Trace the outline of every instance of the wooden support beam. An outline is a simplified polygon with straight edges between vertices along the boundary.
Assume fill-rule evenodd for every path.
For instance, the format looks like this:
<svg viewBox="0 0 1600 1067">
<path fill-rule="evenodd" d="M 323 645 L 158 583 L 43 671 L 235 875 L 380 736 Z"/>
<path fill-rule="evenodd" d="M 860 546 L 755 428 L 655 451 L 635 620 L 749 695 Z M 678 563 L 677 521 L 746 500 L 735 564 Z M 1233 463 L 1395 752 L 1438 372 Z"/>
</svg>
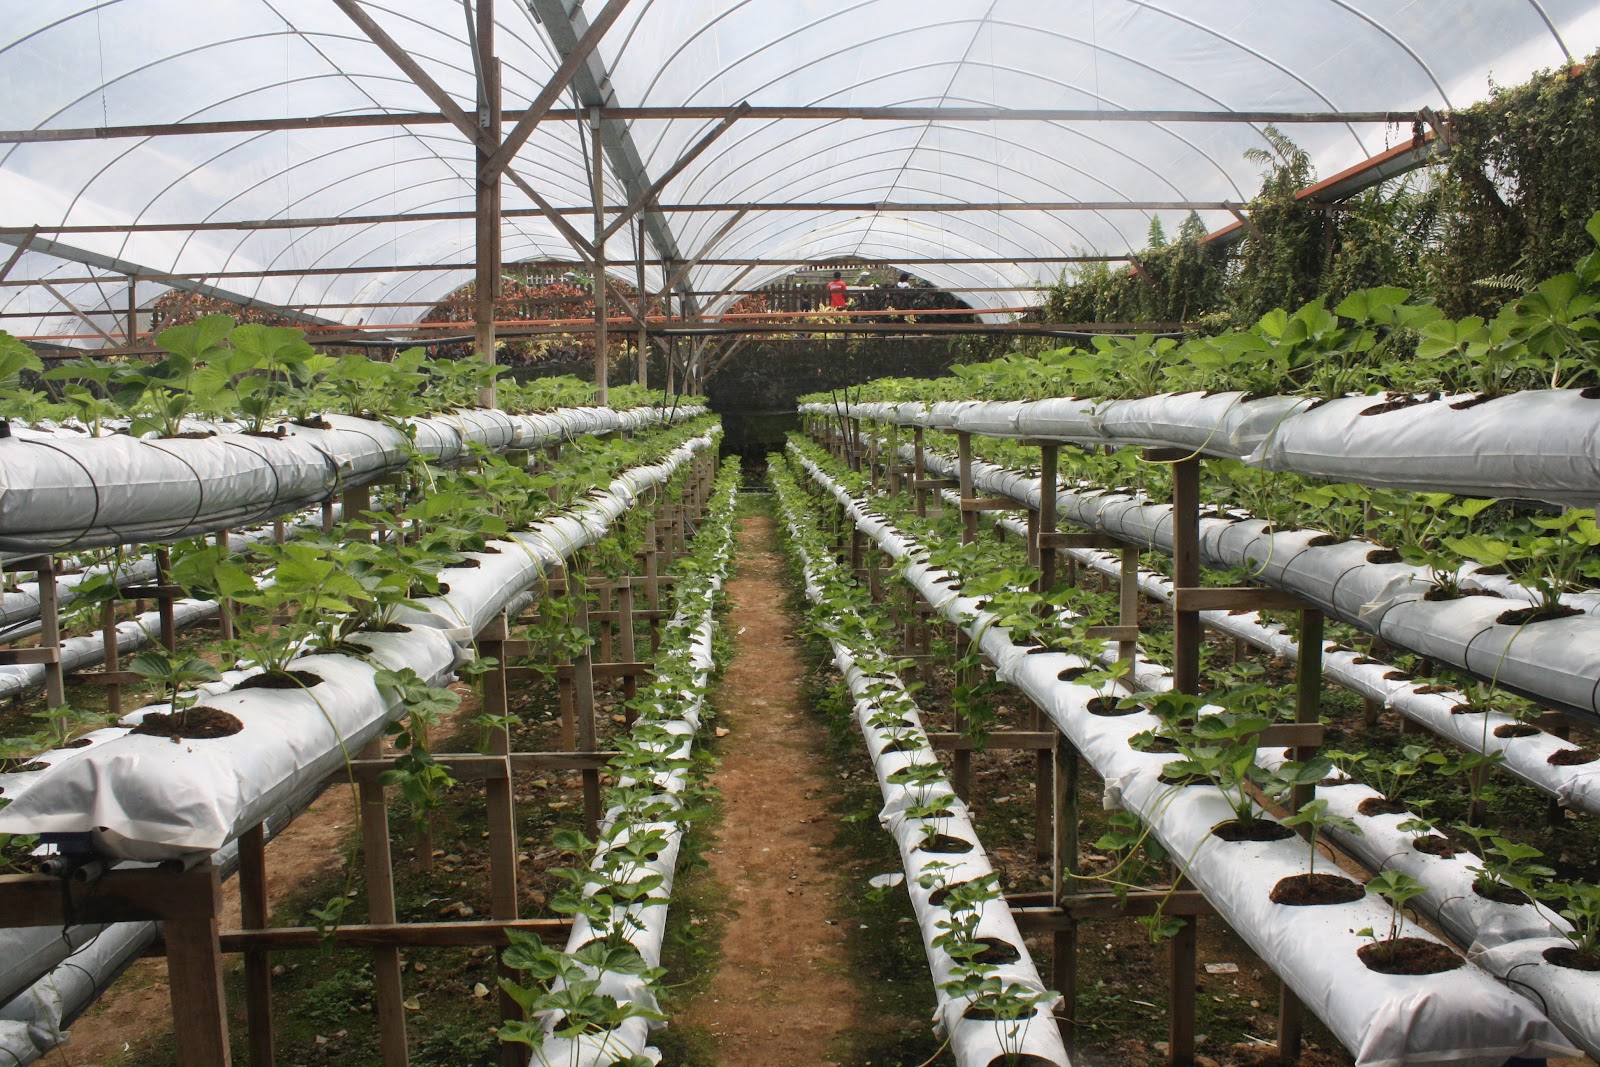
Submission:
<svg viewBox="0 0 1600 1067">
<path fill-rule="evenodd" d="M 1307 606 L 1305 601 L 1294 594 L 1278 590 L 1250 586 L 1238 587 L 1188 587 L 1180 586 L 1174 589 L 1173 603 L 1175 610 L 1184 612 L 1225 611 L 1301 610 Z"/>
<path fill-rule="evenodd" d="M 500 145 L 480 168 L 480 178 L 485 181 L 492 181 L 509 166 L 541 120 L 548 115 L 582 65 L 590 56 L 602 38 L 631 0 L 609 0 L 571 51 L 565 56 L 539 94 L 520 115 Z"/>
<path fill-rule="evenodd" d="M 748 102 L 744 102 L 703 136 L 674 163 L 634 199 L 606 228 L 602 236 L 608 237 L 634 218 L 638 213 L 651 204 L 669 182 L 684 170 L 750 109 Z M 628 0 L 612 0 L 613 6 Z M 591 25 L 591 35 L 595 27 L 598 21 Z"/>
<path fill-rule="evenodd" d="M 1122 896 L 1110 893 L 1068 894 L 1058 906 L 1042 906 L 1031 904 L 1010 909 L 1020 930 L 1025 933 L 1051 932 L 1071 928 L 1078 922 L 1116 918 L 1149 916 L 1158 913 L 1185 917 L 1215 914 L 1215 910 L 1202 894 L 1195 890 L 1169 891 L 1158 888 L 1132 891 Z"/>
<path fill-rule="evenodd" d="M 1125 547 L 1125 543 L 1105 534 L 1093 533 L 1046 531 L 1041 530 L 1039 537 L 1039 548 L 1095 550 L 1118 551 Z"/>
<path fill-rule="evenodd" d="M 959 502 L 959 509 L 963 512 L 985 512 L 1027 510 L 1026 506 L 1010 499 L 998 497 L 974 498 L 963 498 Z"/>
<path fill-rule="evenodd" d="M 935 748 L 956 751 L 984 750 L 989 751 L 1016 750 L 1052 750 L 1055 746 L 1057 734 L 1053 731 L 997 731 L 989 734 L 981 744 L 968 736 L 951 732 L 934 732 L 927 735 L 930 745 Z"/>
<path fill-rule="evenodd" d="M 509 944 L 506 930 L 530 933 L 552 943 L 564 941 L 572 931 L 570 919 L 533 919 L 343 925 L 325 930 L 314 927 L 275 928 L 225 931 L 221 935 L 221 948 L 224 953 L 276 950 L 318 949 L 330 945 L 347 948 L 464 947 L 489 946 L 504 947 Z"/>
</svg>

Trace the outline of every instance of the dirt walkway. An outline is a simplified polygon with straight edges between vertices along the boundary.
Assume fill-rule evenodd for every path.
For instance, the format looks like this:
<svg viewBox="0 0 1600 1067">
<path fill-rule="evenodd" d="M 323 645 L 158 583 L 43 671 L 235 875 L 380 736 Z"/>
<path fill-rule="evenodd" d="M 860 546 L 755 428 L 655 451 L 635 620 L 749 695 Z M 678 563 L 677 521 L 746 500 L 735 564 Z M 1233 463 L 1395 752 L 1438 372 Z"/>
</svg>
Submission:
<svg viewBox="0 0 1600 1067">
<path fill-rule="evenodd" d="M 715 1034 L 720 1067 L 830 1064 L 826 1051 L 833 1036 L 856 1026 L 843 929 L 830 923 L 837 913 L 836 865 L 829 851 L 835 826 L 822 796 L 826 786 L 817 757 L 826 743 L 822 730 L 807 718 L 800 691 L 805 669 L 791 619 L 784 609 L 783 557 L 776 549 L 773 518 L 762 516 L 741 519 L 737 536 L 739 574 L 728 586 L 735 653 L 721 685 L 726 722 L 731 731 L 712 783 L 723 792 L 724 819 L 707 857 L 716 879 L 729 888 L 736 915 L 727 924 L 721 964 L 708 992 L 696 1000 L 684 1021 Z"/>
</svg>

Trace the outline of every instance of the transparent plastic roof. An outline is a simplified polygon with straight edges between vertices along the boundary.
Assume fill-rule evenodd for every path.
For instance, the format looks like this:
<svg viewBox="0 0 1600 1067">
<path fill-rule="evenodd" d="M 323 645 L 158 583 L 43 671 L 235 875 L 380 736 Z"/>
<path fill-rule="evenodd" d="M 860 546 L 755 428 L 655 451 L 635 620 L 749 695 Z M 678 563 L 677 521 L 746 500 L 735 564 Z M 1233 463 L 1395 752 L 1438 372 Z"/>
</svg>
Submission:
<svg viewBox="0 0 1600 1067">
<path fill-rule="evenodd" d="M 615 106 L 932 106 L 1117 110 L 1322 111 L 1450 109 L 1483 99 L 1491 83 L 1511 84 L 1600 48 L 1600 0 L 1452 0 L 1451 4 L 1352 0 L 633 0 L 596 51 Z M 0 127 L 32 129 L 437 110 L 424 94 L 329 0 L 0 0 Z M 665 188 L 662 203 L 1246 201 L 1260 180 L 1245 150 L 1266 146 L 1259 127 L 1247 123 L 823 121 L 741 119 Z M 0 226 L 181 223 L 472 210 L 474 151 L 448 124 L 0 144 Z M 63 235 L 49 257 L 32 251 L 13 266 L 11 278 L 86 277 L 85 257 L 157 273 L 285 272 L 271 277 L 211 279 L 219 290 L 342 323 L 416 321 L 421 307 L 339 308 L 341 302 L 419 303 L 438 299 L 470 278 L 468 269 L 307 274 L 297 271 L 470 262 L 473 223 L 468 218 L 289 229 Z M 688 280 L 701 293 L 756 286 L 804 263 L 831 257 L 1024 259 L 1076 253 L 1122 254 L 1142 247 L 1152 214 L 1141 210 L 910 212 L 752 210 L 719 236 L 732 212 L 672 213 L 664 217 L 681 255 L 775 260 L 769 267 L 697 266 Z M 476 95 L 467 4 L 449 0 L 367 0 L 365 10 L 471 113 Z M 0 288 L 0 312 L 42 316 L 0 320 L 13 333 L 95 334 L 63 301 L 114 327 L 129 300 L 126 282 Z M 549 80 L 561 57 L 525 0 L 498 0 L 497 37 L 506 109 L 524 108 Z M 587 130 L 578 122 L 543 122 L 513 165 L 552 204 L 588 206 Z M 1374 124 L 1297 125 L 1286 130 L 1327 176 L 1409 138 L 1410 129 Z M 715 119 L 636 120 L 627 127 L 647 179 L 663 172 L 717 123 Z M 1056 268 L 1004 263 L 912 266 L 914 272 L 954 291 L 1028 285 Z M 531 214 L 503 220 L 505 260 L 575 258 L 549 221 Z M 1038 297 L 1016 290 L 969 295 L 976 306 L 1015 307 Z M 608 173 L 608 203 L 626 203 L 630 176 Z M 504 207 L 532 209 L 523 192 L 506 182 Z M 161 287 L 141 282 L 135 300 L 148 304 Z"/>
</svg>

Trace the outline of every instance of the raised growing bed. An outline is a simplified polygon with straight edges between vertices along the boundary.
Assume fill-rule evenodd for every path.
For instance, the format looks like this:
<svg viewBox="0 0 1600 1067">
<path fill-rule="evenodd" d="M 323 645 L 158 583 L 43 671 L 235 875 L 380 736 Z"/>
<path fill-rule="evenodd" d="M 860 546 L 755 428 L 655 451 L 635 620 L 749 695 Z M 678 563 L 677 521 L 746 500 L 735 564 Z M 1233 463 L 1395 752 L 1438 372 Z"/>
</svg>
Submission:
<svg viewBox="0 0 1600 1067">
<path fill-rule="evenodd" d="M 196 439 L 149 440 L 120 435 L 86 438 L 67 443 L 16 436 L 0 439 L 0 551 L 32 555 L 85 547 L 170 541 L 259 522 L 309 505 L 402 468 L 414 453 L 439 464 L 456 461 L 476 445 L 497 451 L 556 443 L 581 433 L 606 433 L 680 421 L 703 413 L 704 408 L 682 407 L 671 409 L 574 409 L 558 414 L 517 416 L 491 410 L 465 410 L 439 417 L 390 422 L 343 415 L 325 416 L 326 429 L 281 423 L 282 434 L 231 433 Z"/>
<path fill-rule="evenodd" d="M 156 737 L 129 734 L 89 748 L 31 786 L 0 812 L 0 833 L 62 833 L 87 835 L 97 852 L 116 858 L 151 860 L 180 859 L 212 852 L 279 805 L 301 780 L 322 780 L 371 739 L 401 710 L 394 693 L 385 694 L 371 680 L 379 667 L 344 654 L 305 656 L 291 666 L 323 676 L 325 683 L 301 690 L 250 690 L 222 695 L 207 702 L 237 717 L 246 728 L 233 736 L 179 744 Z M 407 632 L 362 634 L 357 641 L 372 648 L 374 662 L 392 669 L 410 668 L 432 685 L 448 679 L 461 653 L 450 637 L 461 632 L 462 602 L 489 616 L 572 551 L 601 538 L 611 522 L 646 486 L 664 483 L 678 467 L 715 440 L 708 433 L 679 447 L 662 462 L 624 472 L 611 486 L 568 512 L 499 543 L 493 566 L 449 569 L 442 574 L 451 584 L 451 594 L 438 602 L 439 614 L 421 610 L 406 619 Z"/>
<path fill-rule="evenodd" d="M 701 523 L 691 547 L 695 562 L 675 588 L 676 612 L 663 629 L 657 664 L 658 683 L 648 694 L 650 705 L 641 712 L 634 729 L 641 750 L 654 753 L 654 765 L 633 768 L 618 777 L 619 792 L 642 784 L 655 793 L 609 808 L 601 826 L 586 896 L 610 880 L 634 883 L 655 876 L 662 880 L 648 902 L 612 909 L 604 928 L 597 928 L 586 915 L 576 914 L 566 950 L 570 956 L 610 932 L 633 947 L 648 968 L 660 967 L 669 903 L 683 835 L 682 823 L 635 817 L 631 811 L 658 801 L 674 808 L 682 806 L 679 797 L 690 784 L 689 758 L 700 725 L 714 660 L 715 607 L 732 558 L 732 519 L 737 493 L 737 467 L 730 459 L 713 491 L 708 517 Z M 660 1059 L 648 1043 L 660 1025 L 637 1014 L 602 1032 L 565 1037 L 553 1031 L 577 1022 L 574 1012 L 551 1009 L 535 1020 L 536 1061 L 573 1067 L 604 1067 L 637 1056 Z M 585 966 L 586 979 L 597 982 L 594 995 L 655 1012 L 658 1003 L 654 979 L 624 970 L 599 970 Z M 660 833 L 663 841 L 652 857 L 638 862 L 623 852 L 631 836 Z"/>
<path fill-rule="evenodd" d="M 1250 397 L 1241 392 L 1164 394 L 1134 399 L 1055 398 L 1026 401 L 947 401 L 928 404 L 879 402 L 802 405 L 805 413 L 866 419 L 959 432 L 1097 446 L 1165 446 L 1272 470 L 1373 487 L 1489 497 L 1540 500 L 1563 505 L 1592 506 L 1600 496 L 1600 397 L 1592 390 L 1538 390 L 1514 393 L 1481 403 L 1475 396 L 1427 397 L 1359 396 L 1327 400 L 1282 396 Z"/>
<path fill-rule="evenodd" d="M 934 981 L 938 1025 L 961 1067 L 987 1067 L 1009 1055 L 1035 1057 L 1030 1063 L 1066 1065 L 1070 1062 L 1051 1013 L 1060 995 L 1047 993 L 1009 908 L 997 889 L 968 905 L 977 918 L 971 938 L 1013 957 L 974 968 L 957 960 L 948 952 L 942 933 L 956 925 L 952 908 L 947 904 L 950 888 L 981 884 L 995 876 L 966 807 L 944 777 L 905 779 L 908 767 L 939 768 L 938 760 L 923 729 L 918 708 L 892 671 L 869 671 L 866 666 L 891 662 L 870 640 L 868 627 L 848 624 L 855 613 L 837 602 L 828 592 L 830 568 L 824 556 L 807 551 L 807 531 L 779 482 L 779 494 L 793 549 L 801 561 L 808 598 L 829 614 L 823 623 L 839 670 L 854 699 L 854 712 L 885 801 L 880 819 L 899 847 L 907 886 Z M 981 995 L 952 991 L 949 984 L 969 972 L 996 979 L 1018 1001 L 1037 1000 L 1028 1011 L 1002 1020 L 970 1016 L 976 1006 L 982 1012 Z M 954 854 L 931 853 L 919 847 L 929 832 L 965 843 L 968 850 Z M 937 804 L 948 813 L 934 816 L 914 814 Z"/>
<path fill-rule="evenodd" d="M 948 587 L 949 575 L 926 564 L 924 551 L 854 497 L 812 460 L 797 452 L 802 464 L 884 553 L 904 562 L 903 577 L 942 617 L 963 628 L 994 664 L 997 678 L 1017 687 L 1045 712 L 1107 781 L 1107 798 L 1138 815 L 1228 923 L 1355 1055 L 1358 1064 L 1424 1064 L 1447 1060 L 1485 1067 L 1497 1067 L 1513 1056 L 1543 1058 L 1573 1047 L 1555 1026 L 1527 1001 L 1508 992 L 1491 976 L 1467 964 L 1432 976 L 1384 975 L 1367 970 L 1357 955 L 1356 929 L 1388 927 L 1389 909 L 1367 899 L 1309 909 L 1272 903 L 1269 892 L 1282 878 L 1309 874 L 1302 841 L 1226 842 L 1213 837 L 1211 829 L 1232 818 L 1233 810 L 1214 785 L 1166 785 L 1160 775 L 1170 757 L 1135 750 L 1128 739 L 1158 725 L 1148 712 L 1116 717 L 1095 716 L 1087 710 L 1097 691 L 1059 678 L 1063 670 L 1091 665 L 1066 653 L 1027 654 L 975 599 Z M 1401 937 L 1435 941 L 1420 927 L 1402 921 Z"/>
</svg>

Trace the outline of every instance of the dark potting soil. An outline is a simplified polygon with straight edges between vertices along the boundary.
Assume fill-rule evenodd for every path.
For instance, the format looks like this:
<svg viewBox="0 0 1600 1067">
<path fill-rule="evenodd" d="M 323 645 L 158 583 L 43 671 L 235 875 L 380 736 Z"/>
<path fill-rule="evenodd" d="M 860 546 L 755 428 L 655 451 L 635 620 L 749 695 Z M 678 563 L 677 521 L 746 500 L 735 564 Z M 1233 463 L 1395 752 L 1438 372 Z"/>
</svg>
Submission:
<svg viewBox="0 0 1600 1067">
<path fill-rule="evenodd" d="M 5 768 L 0 768 L 10 773 L 31 773 L 41 771 L 46 769 L 51 765 L 45 762 L 29 760 L 16 766 Z"/>
<path fill-rule="evenodd" d="M 1455 691 L 1453 687 L 1440 684 L 1428 684 L 1415 688 L 1414 693 L 1421 695 L 1432 695 Z"/>
<path fill-rule="evenodd" d="M 929 901 L 932 906 L 942 907 L 955 890 L 971 885 L 971 881 L 963 881 L 939 888 L 930 893 Z"/>
<path fill-rule="evenodd" d="M 1361 883 L 1339 875 L 1320 873 L 1313 874 L 1289 876 L 1280 880 L 1270 893 L 1270 899 L 1275 903 L 1290 906 L 1316 906 L 1348 903 L 1364 898 L 1365 888 Z"/>
<path fill-rule="evenodd" d="M 279 690 L 308 688 L 321 683 L 324 679 L 309 671 L 298 670 L 285 672 L 273 671 L 254 676 L 236 686 L 236 690 L 257 689 L 274 689 Z"/>
<path fill-rule="evenodd" d="M 1367 553 L 1366 561 L 1371 564 L 1377 565 L 1392 564 L 1401 562 L 1401 557 L 1398 551 L 1391 549 L 1377 549 Z"/>
<path fill-rule="evenodd" d="M 922 746 L 912 741 L 898 740 L 893 740 L 884 746 L 883 753 L 901 753 L 920 750 Z"/>
<path fill-rule="evenodd" d="M 1488 709 L 1476 708 L 1466 703 L 1459 703 L 1451 706 L 1450 713 L 1454 715 L 1479 714 L 1486 714 Z"/>
<path fill-rule="evenodd" d="M 1379 973 L 1393 975 L 1430 975 L 1459 968 L 1462 964 L 1461 958 L 1441 944 L 1423 939 L 1406 937 L 1365 945 L 1358 949 L 1358 956 L 1368 969 Z"/>
<path fill-rule="evenodd" d="M 1371 817 L 1381 815 L 1403 814 L 1407 809 L 1404 804 L 1398 801 L 1383 797 L 1370 797 L 1360 802 L 1357 809 L 1360 815 Z"/>
<path fill-rule="evenodd" d="M 1558 946 L 1546 949 L 1542 954 L 1545 961 L 1557 966 L 1584 971 L 1600 971 L 1600 957 L 1585 954 L 1570 946 Z"/>
<path fill-rule="evenodd" d="M 1537 605 L 1524 608 L 1507 611 L 1497 617 L 1496 622 L 1502 625 L 1518 626 L 1570 617 L 1585 614 L 1582 610 L 1574 607 L 1562 606 L 1549 609 Z"/>
<path fill-rule="evenodd" d="M 1600 399 L 1600 386 L 1591 386 L 1580 391 L 1580 396 L 1585 399 Z"/>
<path fill-rule="evenodd" d="M 1017 948 L 1004 940 L 992 937 L 975 938 L 976 943 L 987 946 L 971 960 L 975 963 L 990 965 L 1002 965 L 1017 962 L 1021 957 Z"/>
<path fill-rule="evenodd" d="M 1495 737 L 1504 739 L 1534 736 L 1542 732 L 1536 728 L 1524 724 L 1507 723 L 1496 728 L 1493 732 Z"/>
<path fill-rule="evenodd" d="M 1533 903 L 1531 898 L 1525 893 L 1508 885 L 1500 884 L 1486 888 L 1474 883 L 1473 890 L 1477 896 L 1497 903 L 1509 905 L 1521 905 Z"/>
<path fill-rule="evenodd" d="M 82 737 L 68 743 L 63 747 L 74 749 L 88 747 L 93 743 L 91 738 L 86 737 Z"/>
<path fill-rule="evenodd" d="M 1343 543 L 1350 539 L 1331 534 L 1324 534 L 1307 541 L 1307 547 L 1325 547 Z"/>
<path fill-rule="evenodd" d="M 938 834 L 929 839 L 925 839 L 915 846 L 916 850 L 932 854 L 963 854 L 969 852 L 973 849 L 972 843 L 949 835 Z"/>
<path fill-rule="evenodd" d="M 1282 840 L 1295 836 L 1294 830 L 1266 819 L 1254 819 L 1247 823 L 1235 820 L 1222 823 L 1212 828 L 1211 834 L 1222 840 L 1230 842 L 1268 842 Z"/>
<path fill-rule="evenodd" d="M 481 567 L 483 562 L 478 559 L 470 557 L 465 557 L 460 560 L 451 564 L 450 567 L 456 569 L 467 569 Z"/>
<path fill-rule="evenodd" d="M 1415 850 L 1441 858 L 1450 858 L 1457 854 L 1457 850 L 1446 836 L 1434 834 L 1429 834 L 1412 839 L 1412 846 Z"/>
<path fill-rule="evenodd" d="M 1434 398 L 1405 395 L 1362 410 L 1358 415 L 1365 416 L 1372 416 L 1397 411 L 1432 402 Z"/>
<path fill-rule="evenodd" d="M 1074 681 L 1090 671 L 1088 667 L 1073 667 L 1064 669 L 1058 673 L 1058 680 L 1069 682 Z"/>
<path fill-rule="evenodd" d="M 1192 785 L 1201 784 L 1209 780 L 1205 776 L 1196 774 L 1184 774 L 1163 770 L 1157 779 L 1163 784 L 1178 787 L 1186 787 Z"/>
<path fill-rule="evenodd" d="M 1485 589 L 1463 589 L 1447 590 L 1434 586 L 1424 593 L 1424 600 L 1431 602 L 1446 602 L 1471 597 L 1487 597 L 1499 599 L 1506 599 L 1499 593 Z"/>
<path fill-rule="evenodd" d="M 305 428 L 326 430 L 333 429 L 333 425 L 324 418 L 319 416 L 319 417 L 295 420 L 294 425 L 300 426 Z"/>
<path fill-rule="evenodd" d="M 1175 754 L 1179 752 L 1180 748 L 1174 739 L 1161 735 L 1156 735 L 1143 744 L 1133 746 L 1138 751 L 1153 754 Z"/>
<path fill-rule="evenodd" d="M 1600 750 L 1588 747 L 1558 750 L 1550 755 L 1547 759 L 1548 764 L 1558 766 L 1574 766 L 1590 763 L 1600 758 Z"/>
<path fill-rule="evenodd" d="M 1097 696 L 1089 700 L 1086 705 L 1087 710 L 1094 715 L 1104 717 L 1123 717 L 1141 712 L 1143 709 L 1136 704 L 1125 707 L 1120 707 L 1121 699 L 1113 700 Z"/>
<path fill-rule="evenodd" d="M 199 440 L 211 438 L 217 436 L 214 431 L 187 431 L 176 434 L 160 436 L 159 440 Z"/>
<path fill-rule="evenodd" d="M 1380 661 L 1371 657 L 1361 656 L 1352 660 L 1352 665 L 1367 665 L 1378 664 Z"/>
<path fill-rule="evenodd" d="M 1489 402 L 1499 397 L 1493 394 L 1478 393 L 1466 399 L 1450 403 L 1449 407 L 1454 410 L 1466 410 Z"/>
<path fill-rule="evenodd" d="M 220 709 L 197 705 L 178 714 L 150 713 L 132 730 L 133 734 L 180 739 L 212 739 L 231 736 L 243 730 L 243 723 L 235 716 Z"/>
</svg>

